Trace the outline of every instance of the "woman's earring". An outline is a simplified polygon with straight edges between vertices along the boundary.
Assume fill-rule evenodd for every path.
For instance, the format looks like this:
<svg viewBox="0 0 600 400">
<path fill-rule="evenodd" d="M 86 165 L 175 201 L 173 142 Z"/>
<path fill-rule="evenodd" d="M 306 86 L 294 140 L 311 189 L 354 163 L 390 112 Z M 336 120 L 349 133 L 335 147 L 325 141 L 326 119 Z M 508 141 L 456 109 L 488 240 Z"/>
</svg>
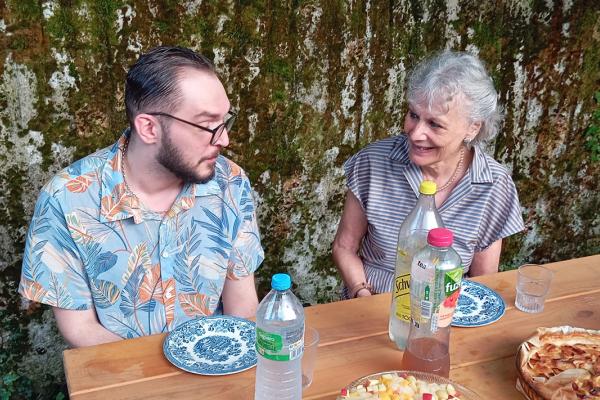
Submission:
<svg viewBox="0 0 600 400">
<path fill-rule="evenodd" d="M 470 147 L 472 139 L 468 137 L 465 137 L 463 141 L 463 143 L 466 145 L 464 146 Z"/>
</svg>

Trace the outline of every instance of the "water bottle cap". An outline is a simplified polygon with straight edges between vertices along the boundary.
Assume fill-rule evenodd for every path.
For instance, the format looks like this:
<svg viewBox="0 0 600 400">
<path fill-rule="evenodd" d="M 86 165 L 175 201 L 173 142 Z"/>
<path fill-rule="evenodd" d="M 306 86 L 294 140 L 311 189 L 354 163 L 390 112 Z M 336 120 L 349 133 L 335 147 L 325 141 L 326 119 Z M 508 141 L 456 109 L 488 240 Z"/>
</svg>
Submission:
<svg viewBox="0 0 600 400">
<path fill-rule="evenodd" d="M 423 180 L 420 185 L 419 190 L 421 194 L 429 195 L 433 195 L 435 194 L 437 190 L 437 186 L 435 182 L 427 180 Z"/>
<path fill-rule="evenodd" d="M 291 286 L 291 278 L 288 274 L 284 273 L 279 273 L 272 276 L 271 287 L 276 290 L 286 290 L 290 288 Z"/>
<path fill-rule="evenodd" d="M 440 247 L 448 247 L 452 245 L 453 241 L 453 235 L 452 231 L 446 228 L 434 228 L 429 231 L 427 239 L 428 243 L 433 246 Z"/>
</svg>

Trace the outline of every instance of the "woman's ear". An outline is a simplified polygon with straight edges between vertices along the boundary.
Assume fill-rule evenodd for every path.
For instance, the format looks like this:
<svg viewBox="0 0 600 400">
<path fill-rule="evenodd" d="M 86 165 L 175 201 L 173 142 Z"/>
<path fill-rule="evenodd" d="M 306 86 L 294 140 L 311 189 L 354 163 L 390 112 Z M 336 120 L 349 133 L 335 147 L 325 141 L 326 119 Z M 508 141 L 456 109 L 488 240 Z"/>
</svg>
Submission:
<svg viewBox="0 0 600 400">
<path fill-rule="evenodd" d="M 157 119 L 155 117 L 148 114 L 142 114 L 137 115 L 134 119 L 134 124 L 136 133 L 140 140 L 146 144 L 153 144 L 157 143 L 160 135 L 162 131 L 161 126 Z"/>
<path fill-rule="evenodd" d="M 482 121 L 477 121 L 471 123 L 468 129 L 467 136 L 466 134 L 465 140 L 470 142 L 471 141 L 475 139 L 481 129 L 482 125 Z"/>
</svg>

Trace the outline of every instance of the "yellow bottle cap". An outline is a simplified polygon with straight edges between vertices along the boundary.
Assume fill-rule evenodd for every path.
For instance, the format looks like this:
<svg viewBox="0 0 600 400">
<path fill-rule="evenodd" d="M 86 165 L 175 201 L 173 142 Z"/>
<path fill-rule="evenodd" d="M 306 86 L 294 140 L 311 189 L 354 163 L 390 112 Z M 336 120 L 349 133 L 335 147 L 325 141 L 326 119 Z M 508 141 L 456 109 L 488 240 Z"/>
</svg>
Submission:
<svg viewBox="0 0 600 400">
<path fill-rule="evenodd" d="M 421 194 L 429 195 L 433 195 L 435 194 L 437 190 L 437 186 L 435 182 L 427 180 L 425 180 L 421 182 L 419 190 Z"/>
</svg>

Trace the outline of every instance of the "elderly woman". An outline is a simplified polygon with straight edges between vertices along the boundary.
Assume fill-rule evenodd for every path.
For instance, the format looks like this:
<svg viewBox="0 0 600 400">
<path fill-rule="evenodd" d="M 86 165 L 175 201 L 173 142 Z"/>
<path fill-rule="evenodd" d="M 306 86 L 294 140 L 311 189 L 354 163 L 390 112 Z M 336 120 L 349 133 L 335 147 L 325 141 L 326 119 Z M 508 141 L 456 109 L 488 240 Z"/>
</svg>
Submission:
<svg viewBox="0 0 600 400">
<path fill-rule="evenodd" d="M 455 237 L 453 246 L 461 256 L 465 272 L 472 276 L 497 272 L 502 243 L 502 239 L 524 229 L 521 211 L 515 186 L 507 170 L 482 150 L 480 144 L 494 137 L 498 130 L 502 117 L 502 112 L 492 80 L 479 59 L 469 54 L 446 51 L 420 63 L 409 77 L 407 94 L 408 108 L 404 123 L 404 134 L 372 143 L 350 158 L 344 165 L 348 188 L 343 213 L 333 245 L 333 258 L 344 280 L 343 297 L 358 297 L 391 290 L 395 266 L 397 237 L 401 223 L 416 204 L 420 181 L 427 179 L 438 183 L 435 201 L 445 226 L 454 232 Z"/>
</svg>

